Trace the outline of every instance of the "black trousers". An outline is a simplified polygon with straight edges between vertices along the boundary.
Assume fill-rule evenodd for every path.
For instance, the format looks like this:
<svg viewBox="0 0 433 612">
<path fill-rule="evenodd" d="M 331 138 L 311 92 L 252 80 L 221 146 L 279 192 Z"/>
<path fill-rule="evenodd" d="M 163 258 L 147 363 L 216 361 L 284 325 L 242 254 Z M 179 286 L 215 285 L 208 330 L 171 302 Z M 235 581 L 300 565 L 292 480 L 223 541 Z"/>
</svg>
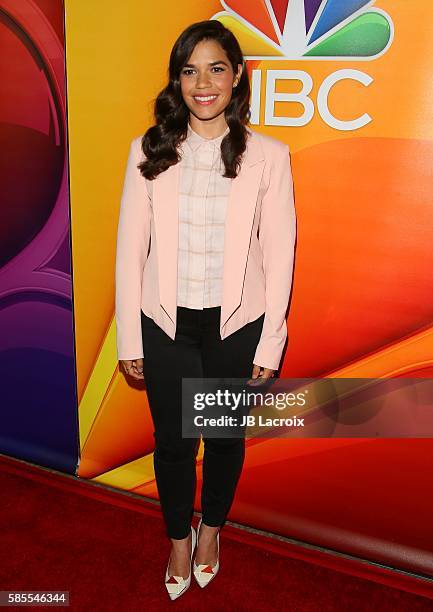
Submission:
<svg viewBox="0 0 433 612">
<path fill-rule="evenodd" d="M 221 341 L 219 331 L 221 306 L 198 310 L 177 306 L 177 326 L 175 340 L 171 339 L 153 320 L 141 312 L 142 333 L 144 354 L 144 375 L 154 427 L 155 448 L 153 458 L 156 481 L 167 534 L 171 538 L 182 539 L 189 536 L 196 488 L 196 458 L 199 442 L 198 438 L 182 438 L 182 377 L 201 378 L 217 378 L 221 377 L 244 378 L 251 377 L 255 352 L 262 330 L 264 314 Z M 203 522 L 210 526 L 222 526 L 232 503 L 243 465 L 245 454 L 245 438 L 215 438 L 203 437 L 204 448 L 203 465 L 203 482 L 201 498 Z"/>
</svg>

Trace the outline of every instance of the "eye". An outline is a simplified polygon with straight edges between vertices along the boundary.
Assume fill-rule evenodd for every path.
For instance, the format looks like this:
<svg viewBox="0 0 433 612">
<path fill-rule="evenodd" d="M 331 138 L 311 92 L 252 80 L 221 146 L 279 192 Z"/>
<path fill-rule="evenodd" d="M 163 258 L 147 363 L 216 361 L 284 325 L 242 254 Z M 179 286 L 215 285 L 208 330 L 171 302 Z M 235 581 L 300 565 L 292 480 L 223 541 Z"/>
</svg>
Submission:
<svg viewBox="0 0 433 612">
<path fill-rule="evenodd" d="M 189 76 L 190 75 L 194 73 L 194 70 L 191 68 L 186 68 L 182 70 L 182 74 L 185 75 Z"/>
<path fill-rule="evenodd" d="M 213 66 L 212 69 L 213 70 L 217 72 L 223 72 L 224 70 L 225 69 L 221 66 Z"/>
</svg>

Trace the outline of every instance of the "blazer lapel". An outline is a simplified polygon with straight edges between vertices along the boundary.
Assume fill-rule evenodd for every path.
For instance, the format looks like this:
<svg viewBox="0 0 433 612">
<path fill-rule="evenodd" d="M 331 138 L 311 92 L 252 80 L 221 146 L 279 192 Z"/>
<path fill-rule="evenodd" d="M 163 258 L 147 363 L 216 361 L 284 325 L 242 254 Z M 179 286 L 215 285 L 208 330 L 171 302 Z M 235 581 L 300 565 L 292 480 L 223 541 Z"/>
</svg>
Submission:
<svg viewBox="0 0 433 612">
<path fill-rule="evenodd" d="M 258 192 L 264 167 L 264 155 L 260 143 L 253 132 L 250 133 L 240 172 L 236 178 L 232 180 L 226 213 L 224 248 L 223 289 L 223 302 L 221 308 L 221 327 L 225 324 L 241 302 L 243 282 Z M 178 234 L 178 220 L 180 163 L 178 163 L 159 175 L 153 182 L 153 205 L 157 251 L 160 304 L 175 324 L 176 321 L 177 297 Z"/>
<path fill-rule="evenodd" d="M 179 187 L 180 167 L 179 163 L 169 167 L 154 180 L 153 191 L 153 204 L 157 252 L 159 288 L 160 294 L 160 304 L 172 321 L 176 322 L 177 296 L 178 234 L 178 205 L 179 199 L 178 195 Z"/>
<path fill-rule="evenodd" d="M 247 147 L 241 169 L 237 177 L 233 179 L 228 201 L 226 214 L 224 254 L 223 289 L 223 300 L 221 310 L 221 326 L 222 328 L 241 302 L 242 291 L 245 271 L 258 193 L 264 168 L 264 157 L 261 145 L 254 133 L 250 132 L 250 137 L 247 142 Z"/>
</svg>

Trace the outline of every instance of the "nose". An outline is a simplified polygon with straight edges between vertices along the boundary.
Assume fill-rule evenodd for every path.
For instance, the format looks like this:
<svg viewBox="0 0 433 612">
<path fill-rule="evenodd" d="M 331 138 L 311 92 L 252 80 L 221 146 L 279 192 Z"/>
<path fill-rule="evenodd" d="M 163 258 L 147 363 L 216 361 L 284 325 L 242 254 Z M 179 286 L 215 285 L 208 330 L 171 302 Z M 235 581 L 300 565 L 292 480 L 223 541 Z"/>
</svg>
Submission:
<svg viewBox="0 0 433 612">
<path fill-rule="evenodd" d="M 197 88 L 205 88 L 211 86 L 211 81 L 208 74 L 205 72 L 200 73 L 199 71 L 197 78 L 196 85 Z"/>
</svg>

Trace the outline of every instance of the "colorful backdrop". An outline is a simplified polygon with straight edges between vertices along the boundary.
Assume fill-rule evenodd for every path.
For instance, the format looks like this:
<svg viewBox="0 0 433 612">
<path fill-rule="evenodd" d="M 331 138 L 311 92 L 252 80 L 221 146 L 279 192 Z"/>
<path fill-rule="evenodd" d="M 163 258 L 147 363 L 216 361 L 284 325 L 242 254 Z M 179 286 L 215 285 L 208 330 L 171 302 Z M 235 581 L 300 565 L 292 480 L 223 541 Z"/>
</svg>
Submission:
<svg viewBox="0 0 433 612">
<path fill-rule="evenodd" d="M 432 167 L 433 142 L 431 68 L 433 57 L 433 9 L 430 1 L 288 0 L 183 0 L 182 5 L 168 0 L 154 4 L 137 0 L 94 2 L 66 1 L 66 30 L 72 241 L 81 458 L 79 476 L 157 499 L 152 462 L 153 430 L 145 392 L 140 384 L 132 384 L 119 372 L 115 349 L 114 306 L 114 260 L 118 213 L 129 142 L 151 125 L 153 99 L 164 84 L 170 48 L 181 30 L 192 22 L 215 17 L 231 27 L 242 43 L 253 85 L 252 122 L 255 129 L 290 144 L 298 221 L 298 232 L 292 302 L 288 320 L 289 340 L 281 375 L 288 377 L 432 377 L 433 334 Z M 433 574 L 433 537 L 428 529 L 433 503 L 427 494 L 433 446 L 430 439 L 264 439 L 249 442 L 244 472 L 228 519 L 399 567 Z"/>
<path fill-rule="evenodd" d="M 66 110 L 64 34 L 64 9 L 61 0 L 0 0 L 0 78 L 2 93 L 0 100 L 0 181 L 1 187 L 0 210 L 0 366 L 1 388 L 0 415 L 0 452 L 64 471 L 75 473 L 78 459 L 78 428 L 73 329 Z"/>
</svg>

